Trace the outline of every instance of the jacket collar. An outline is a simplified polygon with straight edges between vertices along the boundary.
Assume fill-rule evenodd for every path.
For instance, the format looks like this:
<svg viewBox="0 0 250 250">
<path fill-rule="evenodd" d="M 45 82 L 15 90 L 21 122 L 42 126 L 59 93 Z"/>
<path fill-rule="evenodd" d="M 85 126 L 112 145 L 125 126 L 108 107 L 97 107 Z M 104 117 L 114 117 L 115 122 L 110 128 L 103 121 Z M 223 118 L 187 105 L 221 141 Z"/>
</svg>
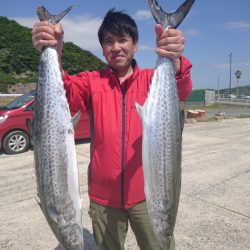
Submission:
<svg viewBox="0 0 250 250">
<path fill-rule="evenodd" d="M 127 84 L 126 85 L 126 88 L 127 90 L 135 78 L 137 78 L 139 72 L 139 68 L 137 63 L 135 59 L 132 60 L 133 74 L 128 77 L 123 83 Z M 109 67 L 105 70 L 105 74 L 107 74 L 110 79 L 115 82 L 120 85 L 119 79 L 116 74 L 110 66 L 107 66 Z"/>
</svg>

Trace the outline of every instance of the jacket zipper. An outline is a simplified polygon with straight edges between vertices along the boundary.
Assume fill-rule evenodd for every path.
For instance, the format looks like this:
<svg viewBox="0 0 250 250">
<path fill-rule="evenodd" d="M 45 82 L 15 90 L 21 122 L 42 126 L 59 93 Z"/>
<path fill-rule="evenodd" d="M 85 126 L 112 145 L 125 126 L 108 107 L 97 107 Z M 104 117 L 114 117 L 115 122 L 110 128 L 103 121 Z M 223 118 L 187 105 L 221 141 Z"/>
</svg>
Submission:
<svg viewBox="0 0 250 250">
<path fill-rule="evenodd" d="M 121 206 L 124 207 L 124 178 L 125 160 L 125 122 L 126 124 L 125 115 L 125 107 L 126 103 L 125 100 L 126 90 L 125 86 L 121 86 L 122 96 L 122 147 L 121 168 Z"/>
</svg>

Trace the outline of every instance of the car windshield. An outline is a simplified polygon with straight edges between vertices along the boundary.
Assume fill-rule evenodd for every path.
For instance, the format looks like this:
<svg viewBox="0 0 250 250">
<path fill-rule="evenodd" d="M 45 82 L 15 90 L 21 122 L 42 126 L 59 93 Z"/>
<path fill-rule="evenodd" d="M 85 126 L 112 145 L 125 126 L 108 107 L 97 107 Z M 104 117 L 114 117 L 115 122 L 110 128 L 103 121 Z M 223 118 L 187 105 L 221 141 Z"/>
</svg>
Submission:
<svg viewBox="0 0 250 250">
<path fill-rule="evenodd" d="M 35 90 L 28 93 L 23 95 L 6 105 L 4 108 L 5 109 L 9 110 L 19 108 L 21 107 L 29 101 L 35 97 L 35 91 Z"/>
</svg>

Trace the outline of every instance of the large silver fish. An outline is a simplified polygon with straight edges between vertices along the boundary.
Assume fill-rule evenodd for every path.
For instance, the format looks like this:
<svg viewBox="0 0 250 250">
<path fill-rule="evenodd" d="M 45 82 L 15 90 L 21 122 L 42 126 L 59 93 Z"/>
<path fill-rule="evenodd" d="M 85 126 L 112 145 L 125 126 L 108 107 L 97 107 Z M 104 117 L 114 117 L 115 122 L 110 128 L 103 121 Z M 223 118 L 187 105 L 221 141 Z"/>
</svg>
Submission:
<svg viewBox="0 0 250 250">
<path fill-rule="evenodd" d="M 58 60 L 58 55 L 55 47 L 45 47 L 41 55 L 39 70 L 39 79 L 36 92 L 36 97 L 34 117 L 32 131 L 37 185 L 38 194 L 42 211 L 49 225 L 62 247 L 69 250 L 82 250 L 84 246 L 83 239 L 81 204 L 77 163 L 74 139 L 74 129 L 65 93 L 64 86 Z M 41 21 L 47 20 L 54 24 L 60 21 L 63 16 L 71 10 L 73 5 L 59 15 L 51 15 L 43 6 L 37 9 L 38 16 Z M 79 119 L 78 115 L 75 119 Z"/>
<path fill-rule="evenodd" d="M 162 57 L 158 57 L 154 74 L 147 99 L 143 107 L 137 104 L 136 106 L 143 123 L 143 140 L 142 151 L 146 199 L 151 223 L 157 240 L 162 249 L 169 249 L 175 225 L 179 201 L 181 186 L 181 162 L 183 117 L 181 115 L 176 84 L 175 72 L 172 60 Z M 185 17 L 195 0 L 187 0 L 180 6 L 176 12 L 170 14 L 164 12 L 155 0 L 148 0 L 149 6 L 153 16 L 158 24 L 159 23 L 165 28 L 176 28 Z"/>
</svg>

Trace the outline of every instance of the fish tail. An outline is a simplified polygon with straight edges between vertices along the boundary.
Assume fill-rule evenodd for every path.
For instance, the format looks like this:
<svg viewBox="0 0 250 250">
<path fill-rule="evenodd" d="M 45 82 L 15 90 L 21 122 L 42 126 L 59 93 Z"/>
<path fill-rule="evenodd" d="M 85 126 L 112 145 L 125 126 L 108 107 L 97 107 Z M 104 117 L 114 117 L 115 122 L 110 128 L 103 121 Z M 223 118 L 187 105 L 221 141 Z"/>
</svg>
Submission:
<svg viewBox="0 0 250 250">
<path fill-rule="evenodd" d="M 166 29 L 167 27 L 176 28 L 179 26 L 186 16 L 190 10 L 195 0 L 186 0 L 176 11 L 172 13 L 168 13 L 163 10 L 158 3 L 157 0 L 148 0 L 150 10 L 156 22 L 160 24 Z"/>
<path fill-rule="evenodd" d="M 79 5 L 72 5 L 57 15 L 53 15 L 43 6 L 41 6 L 37 8 L 37 14 L 39 18 L 40 21 L 48 21 L 54 24 L 58 23 L 65 15 L 75 7 Z"/>
</svg>

